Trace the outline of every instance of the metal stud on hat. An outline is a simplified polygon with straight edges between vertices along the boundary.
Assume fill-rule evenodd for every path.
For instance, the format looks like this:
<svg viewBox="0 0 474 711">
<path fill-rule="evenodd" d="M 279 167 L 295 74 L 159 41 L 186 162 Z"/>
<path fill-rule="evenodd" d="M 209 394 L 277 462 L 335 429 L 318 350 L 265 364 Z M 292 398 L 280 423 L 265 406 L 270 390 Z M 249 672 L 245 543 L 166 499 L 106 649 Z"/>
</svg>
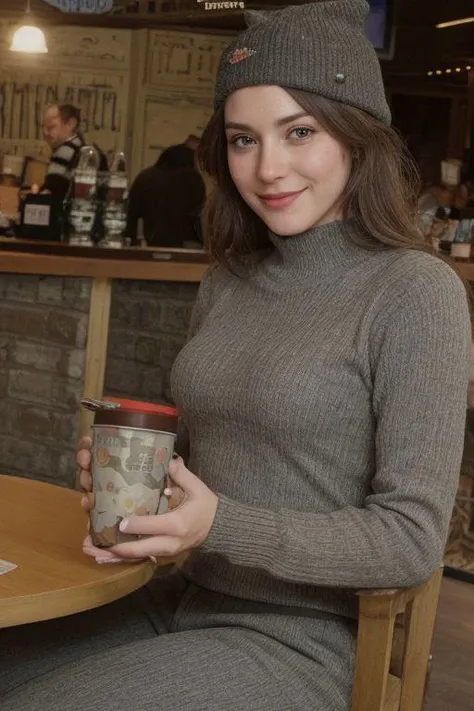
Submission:
<svg viewBox="0 0 474 711">
<path fill-rule="evenodd" d="M 337 73 L 335 76 L 335 81 L 338 83 L 345 83 L 346 78 L 344 73 Z"/>
</svg>

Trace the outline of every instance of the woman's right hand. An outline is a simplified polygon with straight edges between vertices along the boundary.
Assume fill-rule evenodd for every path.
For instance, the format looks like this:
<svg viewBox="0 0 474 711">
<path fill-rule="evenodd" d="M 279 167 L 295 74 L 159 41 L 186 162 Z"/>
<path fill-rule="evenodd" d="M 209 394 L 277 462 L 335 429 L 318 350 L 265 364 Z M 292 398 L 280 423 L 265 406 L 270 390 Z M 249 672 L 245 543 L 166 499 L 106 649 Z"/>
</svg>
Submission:
<svg viewBox="0 0 474 711">
<path fill-rule="evenodd" d="M 80 467 L 80 485 L 85 494 L 81 501 L 82 506 L 88 513 L 94 506 L 94 495 L 92 491 L 91 458 L 91 451 L 92 441 L 90 437 L 83 437 L 79 442 L 76 460 Z"/>
</svg>

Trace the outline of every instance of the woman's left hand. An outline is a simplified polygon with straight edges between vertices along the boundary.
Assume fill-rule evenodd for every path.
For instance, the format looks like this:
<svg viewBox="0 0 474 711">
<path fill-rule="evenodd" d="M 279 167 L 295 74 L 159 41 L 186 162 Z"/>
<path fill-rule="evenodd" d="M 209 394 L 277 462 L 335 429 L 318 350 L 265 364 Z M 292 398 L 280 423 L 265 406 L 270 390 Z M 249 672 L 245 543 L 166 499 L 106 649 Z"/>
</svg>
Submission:
<svg viewBox="0 0 474 711">
<path fill-rule="evenodd" d="M 85 539 L 83 549 L 86 554 L 95 557 L 98 562 L 117 562 L 121 559 L 131 562 L 151 557 L 156 558 L 173 557 L 183 552 L 200 546 L 208 536 L 214 520 L 219 499 L 202 481 L 186 468 L 182 459 L 178 458 L 170 462 L 169 473 L 173 481 L 184 493 L 181 503 L 173 510 L 163 514 L 151 516 L 133 516 L 123 519 L 119 529 L 126 534 L 137 534 L 145 537 L 136 541 L 119 544 L 105 550 L 94 547 L 89 536 Z"/>
</svg>

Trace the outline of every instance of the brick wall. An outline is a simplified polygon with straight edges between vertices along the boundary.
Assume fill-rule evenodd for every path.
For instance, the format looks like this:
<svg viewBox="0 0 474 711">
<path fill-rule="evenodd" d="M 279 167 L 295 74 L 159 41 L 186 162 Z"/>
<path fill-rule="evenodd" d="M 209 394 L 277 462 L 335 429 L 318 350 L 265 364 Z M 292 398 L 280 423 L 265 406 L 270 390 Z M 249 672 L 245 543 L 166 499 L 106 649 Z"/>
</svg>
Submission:
<svg viewBox="0 0 474 711">
<path fill-rule="evenodd" d="M 0 473 L 9 473 L 50 481 L 67 486 L 74 486 L 76 473 L 75 456 L 77 437 L 79 403 L 83 390 L 84 368 L 91 283 L 89 279 L 81 279 L 0 274 Z M 105 392 L 112 395 L 120 395 L 158 402 L 171 402 L 169 376 L 174 359 L 184 344 L 198 284 L 190 284 L 131 281 L 115 281 L 113 287 Z"/>
<path fill-rule="evenodd" d="M 123 281 L 117 280 L 113 285 L 108 354 L 106 372 L 105 392 L 110 395 L 120 395 L 157 402 L 172 402 L 169 384 L 170 371 L 175 358 L 185 343 L 191 311 L 197 294 L 198 285 L 171 282 Z"/>
<path fill-rule="evenodd" d="M 78 422 L 77 414 L 79 400 L 82 392 L 90 290 L 90 280 L 0 274 L 0 472 L 20 475 L 52 481 L 68 486 L 74 485 L 75 470 L 74 455 Z"/>
</svg>

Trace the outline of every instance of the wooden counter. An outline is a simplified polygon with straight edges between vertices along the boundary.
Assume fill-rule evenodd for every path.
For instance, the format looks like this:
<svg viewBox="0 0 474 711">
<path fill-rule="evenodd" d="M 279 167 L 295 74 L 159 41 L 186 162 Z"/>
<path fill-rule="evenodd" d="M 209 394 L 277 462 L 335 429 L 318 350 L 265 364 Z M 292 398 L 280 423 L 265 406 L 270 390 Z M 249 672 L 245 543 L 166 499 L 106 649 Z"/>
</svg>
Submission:
<svg viewBox="0 0 474 711">
<path fill-rule="evenodd" d="M 153 248 L 106 249 L 97 247 L 80 247 L 58 242 L 34 241 L 0 238 L 0 273 L 47 275 L 67 277 L 87 277 L 93 279 L 89 312 L 83 396 L 93 398 L 101 398 L 103 394 L 107 352 L 112 284 L 113 279 L 167 281 L 199 283 L 210 262 L 204 250 Z M 92 413 L 81 409 L 80 416 L 79 432 L 82 437 L 89 432 L 93 417 Z"/>
<path fill-rule="evenodd" d="M 0 238 L 0 272 L 78 277 L 89 277 L 95 279 L 123 279 L 192 282 L 200 282 L 208 264 L 208 257 L 202 250 L 152 248 L 130 248 L 118 250 L 93 247 L 79 247 L 57 242 L 38 242 Z"/>
</svg>

